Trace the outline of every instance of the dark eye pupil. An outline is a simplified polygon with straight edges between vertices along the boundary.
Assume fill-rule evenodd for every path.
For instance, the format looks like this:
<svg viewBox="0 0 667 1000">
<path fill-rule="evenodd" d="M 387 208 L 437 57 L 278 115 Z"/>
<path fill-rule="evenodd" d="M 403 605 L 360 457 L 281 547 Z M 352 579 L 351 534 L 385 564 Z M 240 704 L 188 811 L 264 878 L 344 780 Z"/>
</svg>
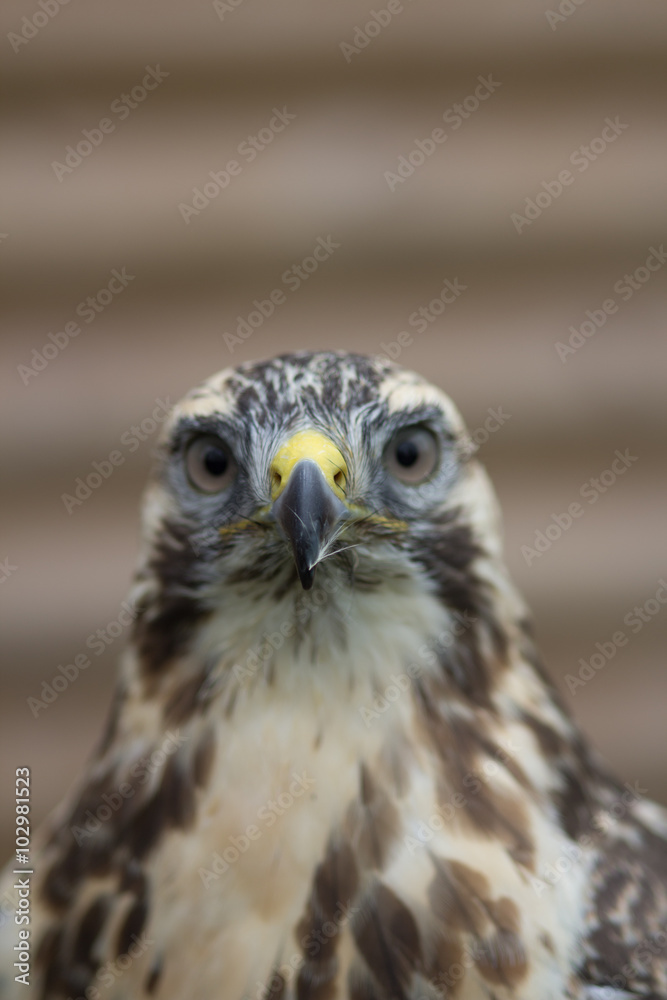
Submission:
<svg viewBox="0 0 667 1000">
<path fill-rule="evenodd" d="M 414 465 L 419 456 L 419 449 L 415 442 L 411 440 L 407 440 L 398 444 L 396 448 L 396 459 L 401 466 L 408 468 Z"/>
<path fill-rule="evenodd" d="M 223 475 L 226 471 L 228 467 L 228 458 L 224 451 L 214 447 L 210 447 L 205 453 L 203 457 L 203 464 L 209 474 L 215 477 Z"/>
</svg>

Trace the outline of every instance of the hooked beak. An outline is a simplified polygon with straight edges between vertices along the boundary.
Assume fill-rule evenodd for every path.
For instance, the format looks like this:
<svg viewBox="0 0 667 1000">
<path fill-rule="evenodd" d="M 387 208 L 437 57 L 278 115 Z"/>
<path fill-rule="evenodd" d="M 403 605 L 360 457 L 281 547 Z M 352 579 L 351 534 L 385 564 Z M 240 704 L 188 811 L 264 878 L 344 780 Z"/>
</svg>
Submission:
<svg viewBox="0 0 667 1000">
<path fill-rule="evenodd" d="M 349 511 L 344 501 L 347 476 L 347 466 L 338 448 L 322 434 L 312 431 L 303 431 L 294 435 L 278 452 L 271 467 L 273 505 L 272 514 L 291 547 L 300 581 L 305 591 L 313 586 L 315 569 L 337 524 Z"/>
</svg>

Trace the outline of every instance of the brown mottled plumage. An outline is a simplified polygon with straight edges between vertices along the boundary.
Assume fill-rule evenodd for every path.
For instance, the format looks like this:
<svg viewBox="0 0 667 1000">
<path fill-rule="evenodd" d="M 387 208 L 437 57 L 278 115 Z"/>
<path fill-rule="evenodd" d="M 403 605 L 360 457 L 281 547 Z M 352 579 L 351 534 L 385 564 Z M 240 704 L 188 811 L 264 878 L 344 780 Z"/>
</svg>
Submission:
<svg viewBox="0 0 667 1000">
<path fill-rule="evenodd" d="M 169 417 L 145 505 L 143 551 L 130 599 L 137 612 L 106 733 L 76 790 L 44 830 L 34 862 L 30 988 L 14 982 L 15 926 L 0 928 L 0 997 L 105 1000 L 396 1000 L 621 1000 L 625 997 L 667 998 L 667 816 L 635 787 L 621 787 L 594 758 L 542 672 L 525 613 L 503 565 L 494 496 L 455 408 L 445 395 L 412 373 L 357 355 L 303 353 L 222 372 L 188 395 Z"/>
</svg>

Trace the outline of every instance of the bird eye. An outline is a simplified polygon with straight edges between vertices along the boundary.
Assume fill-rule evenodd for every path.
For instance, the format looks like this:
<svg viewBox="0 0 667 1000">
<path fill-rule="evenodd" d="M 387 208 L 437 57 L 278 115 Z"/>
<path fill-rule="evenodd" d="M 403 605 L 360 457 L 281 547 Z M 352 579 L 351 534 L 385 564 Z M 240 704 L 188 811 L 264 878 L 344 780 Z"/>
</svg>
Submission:
<svg viewBox="0 0 667 1000">
<path fill-rule="evenodd" d="M 219 438 L 211 434 L 194 439 L 187 447 L 185 458 L 186 470 L 191 484 L 199 491 L 210 494 L 221 492 L 232 483 L 236 475 L 237 468 L 229 447 Z"/>
<path fill-rule="evenodd" d="M 385 466 L 392 475 L 403 483 L 414 485 L 424 482 L 434 471 L 438 463 L 439 451 L 437 440 L 432 432 L 422 427 L 410 427 L 398 431 L 385 450 Z"/>
</svg>

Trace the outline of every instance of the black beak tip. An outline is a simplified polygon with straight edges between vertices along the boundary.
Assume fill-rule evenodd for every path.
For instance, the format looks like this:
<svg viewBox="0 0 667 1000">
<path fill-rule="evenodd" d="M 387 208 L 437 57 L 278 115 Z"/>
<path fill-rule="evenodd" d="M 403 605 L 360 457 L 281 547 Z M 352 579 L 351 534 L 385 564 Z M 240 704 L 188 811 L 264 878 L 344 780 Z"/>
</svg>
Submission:
<svg viewBox="0 0 667 1000">
<path fill-rule="evenodd" d="M 315 567 L 309 568 L 298 568 L 298 574 L 302 587 L 305 591 L 312 589 L 315 573 Z"/>
<path fill-rule="evenodd" d="M 337 523 L 346 512 L 346 507 L 329 487 L 320 468 L 312 461 L 304 460 L 295 468 L 285 489 L 273 504 L 273 515 L 291 547 L 298 576 L 304 590 L 310 590 L 313 585 L 317 562 L 323 547 Z"/>
</svg>

